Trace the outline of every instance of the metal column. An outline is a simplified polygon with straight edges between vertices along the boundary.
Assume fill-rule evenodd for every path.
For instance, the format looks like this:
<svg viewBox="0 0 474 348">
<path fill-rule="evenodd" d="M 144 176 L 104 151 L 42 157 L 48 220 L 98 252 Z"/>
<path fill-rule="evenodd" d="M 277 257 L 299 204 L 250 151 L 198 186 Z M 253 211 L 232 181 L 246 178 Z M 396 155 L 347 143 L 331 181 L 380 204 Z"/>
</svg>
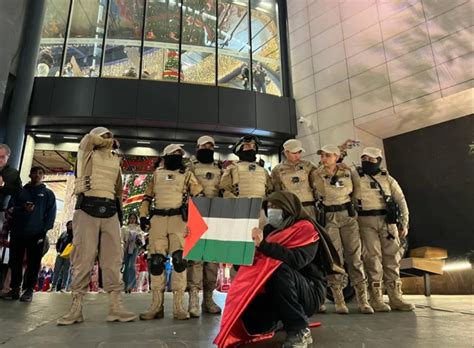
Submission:
<svg viewBox="0 0 474 348">
<path fill-rule="evenodd" d="M 42 31 L 42 26 L 45 9 L 45 0 L 29 0 L 23 25 L 22 44 L 15 87 L 13 91 L 10 109 L 7 118 L 5 141 L 10 147 L 12 152 L 9 163 L 12 167 L 17 168 L 19 167 L 25 139 L 25 131 L 27 120 L 29 107 L 33 86 L 36 68 L 36 64 Z"/>
</svg>

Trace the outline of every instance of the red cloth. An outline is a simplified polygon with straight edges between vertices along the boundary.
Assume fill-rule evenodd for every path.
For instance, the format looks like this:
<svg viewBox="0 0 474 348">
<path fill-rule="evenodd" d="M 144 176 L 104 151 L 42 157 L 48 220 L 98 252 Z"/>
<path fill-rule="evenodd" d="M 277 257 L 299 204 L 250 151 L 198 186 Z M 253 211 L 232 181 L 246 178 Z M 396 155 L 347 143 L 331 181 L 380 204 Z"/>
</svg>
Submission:
<svg viewBox="0 0 474 348">
<path fill-rule="evenodd" d="M 138 272 L 146 272 L 148 271 L 148 267 L 147 262 L 144 255 L 143 254 L 139 256 L 138 256 L 137 260 L 138 268 Z"/>
<path fill-rule="evenodd" d="M 257 250 L 255 256 L 254 264 L 251 266 L 241 266 L 233 282 L 226 299 L 225 309 L 222 318 L 220 331 L 214 342 L 219 348 L 234 347 L 246 343 L 259 341 L 270 338 L 275 334 L 273 333 L 262 335 L 250 335 L 245 329 L 241 317 L 246 308 L 256 296 L 264 290 L 264 286 L 266 282 L 277 268 L 281 265 L 282 261 L 270 258 L 261 253 Z M 292 226 L 279 232 L 271 234 L 266 238 L 267 242 L 280 244 L 288 248 L 295 248 L 304 246 L 315 242 L 319 239 L 319 235 L 313 224 L 306 220 L 300 220 Z"/>
</svg>

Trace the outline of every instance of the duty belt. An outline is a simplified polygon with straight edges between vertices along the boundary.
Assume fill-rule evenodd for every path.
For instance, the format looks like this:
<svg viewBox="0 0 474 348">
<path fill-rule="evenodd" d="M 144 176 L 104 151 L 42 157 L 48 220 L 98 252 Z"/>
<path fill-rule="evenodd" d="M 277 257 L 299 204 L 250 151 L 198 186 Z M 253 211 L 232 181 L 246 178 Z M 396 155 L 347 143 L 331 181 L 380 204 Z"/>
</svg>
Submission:
<svg viewBox="0 0 474 348">
<path fill-rule="evenodd" d="M 358 215 L 361 216 L 382 216 L 387 214 L 387 210 L 383 209 L 384 210 L 362 210 L 358 211 Z"/>
<path fill-rule="evenodd" d="M 345 203 L 347 204 L 339 205 L 324 206 L 324 210 L 326 213 L 331 212 L 339 212 L 343 211 L 348 210 L 348 209 L 347 205 L 351 203 Z"/>
<path fill-rule="evenodd" d="M 153 215 L 164 216 L 170 216 L 181 215 L 182 211 L 180 206 L 180 208 L 168 209 L 154 209 L 153 211 Z"/>
<path fill-rule="evenodd" d="M 302 202 L 302 204 L 304 207 L 309 206 L 315 206 L 315 202 L 313 201 L 309 201 L 305 202 Z"/>
</svg>

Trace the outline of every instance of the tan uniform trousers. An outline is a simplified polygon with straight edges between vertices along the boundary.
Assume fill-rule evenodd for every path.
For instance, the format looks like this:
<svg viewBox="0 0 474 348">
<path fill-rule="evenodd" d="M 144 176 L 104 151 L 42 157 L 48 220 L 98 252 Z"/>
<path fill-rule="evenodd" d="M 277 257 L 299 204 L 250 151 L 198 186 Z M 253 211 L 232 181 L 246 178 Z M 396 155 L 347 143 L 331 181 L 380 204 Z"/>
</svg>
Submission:
<svg viewBox="0 0 474 348">
<path fill-rule="evenodd" d="M 366 271 L 370 282 L 381 282 L 382 278 L 386 282 L 398 281 L 400 277 L 399 273 L 400 261 L 401 257 L 400 250 L 400 242 L 396 225 L 385 223 L 385 216 L 361 216 L 358 218 L 363 248 L 363 258 Z M 389 233 L 396 239 L 389 239 Z"/>
<path fill-rule="evenodd" d="M 365 280 L 365 275 L 363 267 L 363 262 L 361 256 L 361 238 L 359 233 L 359 229 L 356 217 L 350 217 L 347 211 L 326 213 L 326 230 L 341 260 L 343 259 L 346 265 L 352 285 L 356 285 Z M 343 275 L 337 274 L 327 276 L 328 285 L 343 285 Z"/>
<path fill-rule="evenodd" d="M 154 215 L 150 223 L 151 224 L 149 236 L 149 254 L 154 254 L 171 255 L 176 251 L 184 249 L 184 239 L 186 224 L 180 215 L 168 216 L 160 216 Z M 179 273 L 173 270 L 171 277 L 171 285 L 172 291 L 185 291 L 186 287 L 186 271 Z M 166 286 L 165 271 L 161 275 L 157 276 L 151 275 L 151 290 L 157 290 L 164 291 Z"/>
<path fill-rule="evenodd" d="M 219 264 L 215 263 L 194 261 L 190 261 L 190 266 L 187 271 L 188 289 L 191 290 L 197 290 L 212 291 L 216 289 L 217 276 Z"/>
<path fill-rule="evenodd" d="M 73 292 L 86 293 L 90 282 L 90 273 L 96 260 L 98 247 L 100 241 L 100 248 L 98 253 L 100 266 L 102 270 L 103 287 L 106 292 L 119 291 L 123 291 L 123 283 L 121 277 L 120 269 L 122 264 L 123 250 L 121 244 L 120 225 L 117 214 L 110 218 L 97 218 L 91 216 L 79 209 L 74 212 L 72 221 L 74 233 L 73 240 L 73 248 L 71 256 L 72 270 L 72 280 L 71 287 Z"/>
</svg>

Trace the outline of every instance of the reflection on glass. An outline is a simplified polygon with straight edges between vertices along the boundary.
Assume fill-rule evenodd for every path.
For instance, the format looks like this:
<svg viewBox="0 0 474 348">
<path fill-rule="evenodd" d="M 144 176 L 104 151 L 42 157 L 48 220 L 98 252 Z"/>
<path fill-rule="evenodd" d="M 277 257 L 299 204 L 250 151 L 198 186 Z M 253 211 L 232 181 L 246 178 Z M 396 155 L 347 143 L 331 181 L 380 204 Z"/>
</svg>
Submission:
<svg viewBox="0 0 474 348">
<path fill-rule="evenodd" d="M 251 2 L 252 6 L 251 20 L 252 42 L 252 47 L 253 89 L 258 92 L 272 94 L 282 96 L 280 46 L 276 0 L 256 0 Z"/>
<path fill-rule="evenodd" d="M 71 77 L 95 77 L 99 76 L 103 41 L 105 16 L 107 5 L 107 0 L 74 0 L 73 4 L 70 28 L 67 43 L 66 57 L 64 66 L 65 66 L 62 76 Z"/>
<path fill-rule="evenodd" d="M 250 90 L 251 86 L 250 55 L 249 32 L 249 20 L 248 1 L 223 0 L 219 1 L 218 16 L 218 84 L 221 86 Z"/>
<path fill-rule="evenodd" d="M 215 85 L 277 95 L 282 95 L 281 66 L 277 0 L 46 0 L 46 11 L 37 63 L 36 76 L 95 77 L 139 78 L 144 79 Z M 62 49 L 66 41 L 66 50 Z M 69 24 L 67 28 L 69 10 Z"/>
<path fill-rule="evenodd" d="M 46 0 L 46 10 L 43 25 L 39 52 L 37 61 L 36 76 L 40 77 L 51 76 L 59 76 L 59 71 L 61 64 L 65 34 L 69 9 L 70 0 Z"/>
<path fill-rule="evenodd" d="M 215 0 L 183 0 L 183 4 L 182 8 L 183 14 L 182 27 L 181 80 L 183 82 L 215 85 L 216 55 L 216 4 Z"/>
<path fill-rule="evenodd" d="M 148 0 L 146 12 L 144 42 L 142 79 L 147 79 L 173 81 L 177 82 L 179 73 L 179 53 L 180 15 L 181 11 L 177 1 L 169 0 Z"/>
<path fill-rule="evenodd" d="M 108 77 L 138 78 L 141 58 L 141 50 L 142 30 L 144 11 L 144 0 L 110 0 L 107 28 L 106 45 L 104 64 L 102 71 L 102 77 Z"/>
</svg>

